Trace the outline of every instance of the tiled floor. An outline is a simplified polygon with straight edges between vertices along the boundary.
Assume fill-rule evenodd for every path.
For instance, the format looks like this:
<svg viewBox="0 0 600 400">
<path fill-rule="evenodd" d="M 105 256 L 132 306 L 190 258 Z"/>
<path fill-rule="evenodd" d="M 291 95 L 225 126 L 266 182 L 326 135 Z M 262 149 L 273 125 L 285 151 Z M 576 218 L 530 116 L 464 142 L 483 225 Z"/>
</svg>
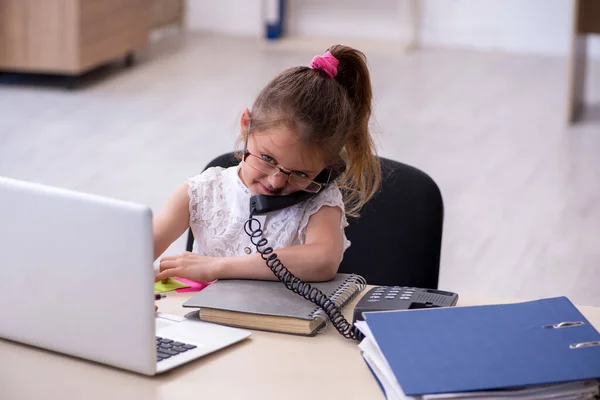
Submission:
<svg viewBox="0 0 600 400">
<path fill-rule="evenodd" d="M 589 93 L 590 110 L 585 121 L 575 127 L 565 128 L 566 59 L 557 58 L 445 50 L 425 50 L 402 56 L 368 51 L 376 100 L 373 129 L 381 154 L 416 166 L 428 172 L 439 183 L 445 200 L 446 214 L 440 287 L 458 292 L 527 298 L 567 295 L 580 304 L 600 305 L 600 62 L 590 66 Z M 0 85 L 0 174 L 145 203 L 158 210 L 172 189 L 189 176 L 199 172 L 210 159 L 233 148 L 241 108 L 251 105 L 253 96 L 275 73 L 288 66 L 309 63 L 312 56 L 324 49 L 294 51 L 269 48 L 250 40 L 211 38 L 195 34 L 185 38 L 171 37 L 153 46 L 133 69 L 108 68 L 75 92 L 66 92 L 51 80 L 42 80 L 43 85 L 22 84 Z M 167 253 L 183 252 L 184 241 L 179 239 Z"/>
</svg>

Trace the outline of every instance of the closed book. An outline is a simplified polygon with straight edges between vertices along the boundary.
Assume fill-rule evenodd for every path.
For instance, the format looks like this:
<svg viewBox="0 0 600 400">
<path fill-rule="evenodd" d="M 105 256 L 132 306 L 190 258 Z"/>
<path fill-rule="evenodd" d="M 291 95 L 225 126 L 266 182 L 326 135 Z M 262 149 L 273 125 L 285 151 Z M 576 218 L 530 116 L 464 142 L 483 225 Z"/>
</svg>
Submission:
<svg viewBox="0 0 600 400">
<path fill-rule="evenodd" d="M 310 301 L 288 289 L 282 282 L 276 281 L 250 280 L 218 280 L 207 287 L 184 303 L 184 307 L 199 308 L 198 315 L 199 319 L 203 321 L 244 328 L 309 336 L 313 336 L 327 327 L 328 317 L 322 309 Z M 324 282 L 310 282 L 311 287 L 317 288 L 326 295 L 341 309 L 366 287 L 365 279 L 358 275 L 338 273 L 332 280 Z"/>
</svg>

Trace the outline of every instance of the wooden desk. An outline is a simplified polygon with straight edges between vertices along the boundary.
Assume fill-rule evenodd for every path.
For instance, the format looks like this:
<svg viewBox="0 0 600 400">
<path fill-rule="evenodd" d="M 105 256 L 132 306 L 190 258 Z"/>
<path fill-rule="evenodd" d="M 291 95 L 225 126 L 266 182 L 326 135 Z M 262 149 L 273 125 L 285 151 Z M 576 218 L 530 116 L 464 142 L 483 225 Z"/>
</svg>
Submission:
<svg viewBox="0 0 600 400">
<path fill-rule="evenodd" d="M 162 376 L 146 377 L 77 359 L 5 341 L 0 340 L 0 399 L 27 400 L 52 398 L 97 400 L 104 399 L 150 400 L 175 399 L 231 399 L 235 398 L 254 399 L 380 399 L 384 398 L 361 357 L 357 343 L 342 338 L 333 328 L 322 335 L 310 338 L 263 332 L 254 332 L 251 338 L 234 346 L 176 369 Z M 168 298 L 158 302 L 161 311 L 181 315 L 191 311 L 180 306 L 191 294 L 169 294 Z M 600 327 L 600 307 L 580 307 L 581 311 L 596 327 Z M 470 305 L 508 302 L 475 297 L 461 296 L 458 305 Z M 345 315 L 350 316 L 352 307 L 345 309 Z"/>
</svg>

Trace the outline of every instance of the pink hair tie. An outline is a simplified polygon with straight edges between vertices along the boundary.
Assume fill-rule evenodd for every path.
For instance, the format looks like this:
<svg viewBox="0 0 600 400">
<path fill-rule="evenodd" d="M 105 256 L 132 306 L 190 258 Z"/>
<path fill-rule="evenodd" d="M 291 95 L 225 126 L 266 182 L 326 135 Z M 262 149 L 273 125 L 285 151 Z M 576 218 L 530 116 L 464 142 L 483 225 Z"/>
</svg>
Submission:
<svg viewBox="0 0 600 400">
<path fill-rule="evenodd" d="M 328 50 L 321 56 L 316 56 L 312 59 L 311 66 L 314 69 L 321 70 L 327 73 L 328 76 L 333 79 L 337 74 L 337 69 L 339 62 Z"/>
</svg>

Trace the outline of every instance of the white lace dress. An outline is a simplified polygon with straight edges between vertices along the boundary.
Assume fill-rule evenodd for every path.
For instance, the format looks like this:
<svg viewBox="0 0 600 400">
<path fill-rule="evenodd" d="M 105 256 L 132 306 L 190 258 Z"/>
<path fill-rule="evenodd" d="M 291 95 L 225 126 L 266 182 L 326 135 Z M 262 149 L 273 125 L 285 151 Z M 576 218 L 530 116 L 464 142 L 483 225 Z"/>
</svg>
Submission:
<svg viewBox="0 0 600 400">
<path fill-rule="evenodd" d="M 238 175 L 239 165 L 229 168 L 213 167 L 188 180 L 190 225 L 195 237 L 194 252 L 208 256 L 237 256 L 255 253 L 256 249 L 252 244 L 249 237 L 244 230 L 244 225 L 249 216 L 249 202 L 251 194 Z M 337 206 L 344 210 L 342 195 L 337 185 L 332 184 L 316 196 L 290 207 L 261 216 L 255 216 L 262 223 L 263 237 L 267 239 L 270 247 L 277 249 L 305 243 L 308 219 L 324 205 Z M 340 226 L 342 230 L 348 225 L 346 218 L 342 211 Z M 344 252 L 350 244 L 344 233 Z"/>
</svg>

